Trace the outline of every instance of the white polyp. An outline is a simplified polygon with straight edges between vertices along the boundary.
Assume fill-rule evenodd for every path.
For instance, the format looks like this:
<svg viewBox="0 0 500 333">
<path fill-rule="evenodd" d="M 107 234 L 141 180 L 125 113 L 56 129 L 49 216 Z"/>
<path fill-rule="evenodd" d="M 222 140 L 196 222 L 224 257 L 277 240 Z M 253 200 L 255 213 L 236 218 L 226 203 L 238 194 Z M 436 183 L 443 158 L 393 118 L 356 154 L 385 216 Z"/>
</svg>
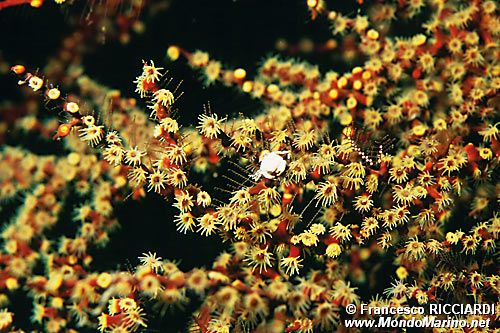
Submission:
<svg viewBox="0 0 500 333">
<path fill-rule="evenodd" d="M 273 152 L 264 152 L 261 157 L 260 165 L 259 170 L 250 176 L 253 180 L 258 181 L 262 177 L 269 179 L 273 179 L 279 176 L 283 173 L 286 168 L 287 163 L 283 156 L 284 155 L 288 156 L 290 152 L 286 151 L 277 151 Z"/>
</svg>

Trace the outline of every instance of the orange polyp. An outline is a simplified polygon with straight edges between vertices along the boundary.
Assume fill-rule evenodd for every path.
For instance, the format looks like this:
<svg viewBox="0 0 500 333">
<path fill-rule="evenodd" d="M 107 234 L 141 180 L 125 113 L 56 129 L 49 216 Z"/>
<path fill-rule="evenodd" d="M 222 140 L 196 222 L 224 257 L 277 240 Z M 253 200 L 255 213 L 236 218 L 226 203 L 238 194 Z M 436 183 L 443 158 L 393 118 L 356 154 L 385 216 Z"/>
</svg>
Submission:
<svg viewBox="0 0 500 333">
<path fill-rule="evenodd" d="M 270 279 L 274 279 L 279 276 L 277 272 L 273 269 L 269 268 L 267 269 L 262 271 L 262 275 Z"/>
<path fill-rule="evenodd" d="M 336 237 L 335 237 L 332 235 L 328 235 L 323 241 L 323 242 L 325 245 L 329 245 L 333 243 L 337 243 L 338 245 L 339 241 Z"/>
<path fill-rule="evenodd" d="M 137 187 L 133 192 L 132 197 L 134 200 L 138 200 L 145 197 L 145 192 L 143 188 L 141 187 Z"/>
<path fill-rule="evenodd" d="M 339 93 L 337 89 L 331 89 L 328 94 L 328 95 L 332 100 L 336 100 L 339 96 Z"/>
<path fill-rule="evenodd" d="M 487 31 L 483 31 L 482 30 L 481 35 L 485 43 L 485 45 L 492 45 L 494 42 L 494 40 L 490 33 L 487 32 Z"/>
<path fill-rule="evenodd" d="M 153 92 L 159 89 L 157 87 L 155 83 L 156 82 L 146 80 L 143 80 L 142 85 L 144 90 L 147 91 Z"/>
<path fill-rule="evenodd" d="M 473 144 L 471 143 L 470 143 L 466 145 L 464 149 L 465 150 L 467 155 L 470 162 L 476 162 L 480 160 L 481 159 L 477 150 Z"/>
<path fill-rule="evenodd" d="M 491 143 L 492 143 L 491 147 L 497 158 L 500 157 L 500 143 L 494 138 L 493 138 Z"/>
<path fill-rule="evenodd" d="M 69 134 L 71 129 L 71 126 L 66 124 L 62 124 L 64 125 L 59 126 L 59 131 L 58 129 L 59 134 L 65 136 Z"/>
<path fill-rule="evenodd" d="M 426 187 L 426 189 L 427 193 L 435 199 L 440 199 L 441 197 L 441 195 L 438 190 L 437 191 L 435 184 L 434 186 Z"/>
<path fill-rule="evenodd" d="M 415 79 L 419 79 L 422 73 L 422 72 L 419 68 L 415 68 L 412 73 L 412 77 Z"/>
<path fill-rule="evenodd" d="M 167 283 L 167 287 L 173 287 L 177 288 L 181 287 L 185 283 L 185 279 L 184 274 L 173 274 L 171 278 L 169 278 Z"/>
<path fill-rule="evenodd" d="M 340 89 L 346 88 L 345 87 L 347 86 L 348 82 L 347 78 L 343 77 L 342 77 L 338 80 L 337 85 Z"/>
<path fill-rule="evenodd" d="M 30 2 L 30 6 L 35 7 L 33 8 L 38 8 L 42 6 L 43 4 L 43 0 L 31 0 Z"/>
<path fill-rule="evenodd" d="M 300 255 L 300 249 L 297 247 L 293 245 L 290 245 L 289 257 L 299 257 Z"/>
<path fill-rule="evenodd" d="M 297 331 L 301 328 L 301 322 L 299 320 L 295 320 L 292 325 L 292 326 L 287 327 L 285 330 L 286 333 Z"/>
<path fill-rule="evenodd" d="M 262 181 L 258 183 L 253 187 L 249 189 L 249 193 L 253 195 L 257 194 L 262 190 L 268 188 L 265 186 L 265 182 L 262 182 Z"/>
<path fill-rule="evenodd" d="M 234 71 L 234 77 L 238 80 L 243 80 L 246 76 L 246 72 L 243 68 L 239 68 Z"/>
<path fill-rule="evenodd" d="M 354 67 L 352 70 L 352 74 L 355 75 L 362 73 L 363 71 L 362 67 L 356 66 L 358 67 Z"/>
<path fill-rule="evenodd" d="M 326 49 L 331 50 L 336 48 L 337 46 L 337 41 L 333 39 L 330 39 L 326 42 L 325 47 Z"/>
<path fill-rule="evenodd" d="M 16 66 L 12 66 L 11 69 L 15 74 L 19 75 L 24 74 L 25 70 L 25 67 L 22 65 L 14 65 Z"/>
<path fill-rule="evenodd" d="M 65 137 L 70 134 L 72 127 L 72 125 L 67 123 L 59 125 L 58 129 L 56 133 L 53 137 L 53 140 L 59 139 Z"/>
<path fill-rule="evenodd" d="M 365 95 L 357 91 L 354 91 L 352 94 L 352 98 L 354 98 L 355 99 L 357 103 L 361 103 L 361 104 L 366 106 L 368 104 L 369 100 L 369 98 Z"/>
<path fill-rule="evenodd" d="M 319 0 L 307 0 L 307 4 L 309 8 L 314 9 L 319 5 Z"/>
<path fill-rule="evenodd" d="M 240 291 L 249 292 L 252 290 L 240 280 L 235 280 L 231 285 L 231 286 Z"/>
</svg>

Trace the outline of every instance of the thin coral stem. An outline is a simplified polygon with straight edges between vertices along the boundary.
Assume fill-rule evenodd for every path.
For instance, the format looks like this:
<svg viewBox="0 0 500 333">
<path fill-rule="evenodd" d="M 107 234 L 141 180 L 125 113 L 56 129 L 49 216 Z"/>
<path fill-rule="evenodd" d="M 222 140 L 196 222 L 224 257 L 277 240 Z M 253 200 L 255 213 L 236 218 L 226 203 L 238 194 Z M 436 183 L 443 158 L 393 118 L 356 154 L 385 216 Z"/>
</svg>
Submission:
<svg viewBox="0 0 500 333">
<path fill-rule="evenodd" d="M 29 0 L 7 0 L 0 2 L 0 10 L 7 8 L 21 5 L 28 4 L 32 1 Z"/>
</svg>

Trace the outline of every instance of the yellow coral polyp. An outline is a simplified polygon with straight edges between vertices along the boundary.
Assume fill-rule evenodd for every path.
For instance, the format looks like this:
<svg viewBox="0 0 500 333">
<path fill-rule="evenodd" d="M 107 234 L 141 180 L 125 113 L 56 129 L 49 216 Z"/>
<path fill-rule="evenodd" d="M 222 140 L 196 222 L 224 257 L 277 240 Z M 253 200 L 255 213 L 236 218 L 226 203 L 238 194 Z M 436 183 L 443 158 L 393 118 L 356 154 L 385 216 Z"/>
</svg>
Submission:
<svg viewBox="0 0 500 333">
<path fill-rule="evenodd" d="M 141 34 L 149 28 L 150 16 L 167 7 L 153 1 L 124 0 L 128 11 L 109 10 L 109 3 L 95 2 L 85 16 L 91 24 L 77 24 L 72 10 L 65 28 L 71 29 L 42 70 L 31 70 L 23 65 L 7 65 L 5 59 L 13 58 L 8 44 L 0 68 L 10 72 L 26 99 L 8 96 L 0 108 L 6 117 L 0 121 L 0 204 L 6 219 L 2 231 L 0 302 L 0 330 L 25 329 L 23 321 L 14 323 L 18 294 L 25 293 L 34 299 L 30 329 L 57 332 L 96 328 L 108 332 L 139 331 L 166 311 L 185 308 L 194 296 L 200 302 L 189 329 L 193 331 L 333 331 L 344 319 L 347 305 L 373 302 L 395 306 L 452 300 L 464 304 L 497 302 L 500 278 L 495 273 L 500 220 L 497 206 L 500 188 L 497 181 L 500 131 L 495 112 L 500 85 L 498 59 L 499 17 L 495 1 L 480 1 L 465 5 L 452 1 L 427 4 L 422 1 L 365 3 L 358 14 L 343 14 L 339 4 L 312 0 L 301 4 L 312 17 L 311 29 L 322 15 L 331 26 L 327 37 L 286 36 L 273 43 L 280 55 L 267 56 L 258 68 L 243 61 L 253 50 L 261 35 L 258 24 L 237 38 L 242 50 L 229 54 L 206 38 L 206 52 L 173 45 L 166 49 L 165 66 L 151 59 L 138 64 L 133 89 L 113 81 L 113 74 L 130 75 L 121 68 L 128 58 L 98 68 L 90 59 L 102 43 L 135 41 L 142 51 L 173 42 L 185 45 L 184 34 L 159 34 L 171 40 L 141 42 Z M 108 243 L 123 241 L 115 230 L 120 226 L 134 238 L 126 246 L 157 246 L 156 252 L 146 251 L 125 269 L 101 270 L 97 259 Z M 201 268 L 182 270 L 191 255 L 204 259 L 215 241 L 226 243 L 224 252 Z M 202 78 L 203 96 L 182 76 L 168 77 L 185 67 Z M 167 259 L 169 246 L 179 246 L 182 265 Z M 184 103 L 202 105 L 207 97 L 216 101 L 198 110 L 182 110 Z M 164 235 L 167 227 L 168 242 L 146 242 L 150 234 Z M 109 265 L 125 264 L 127 253 L 115 253 Z M 26 43 L 30 53 L 44 57 L 36 43 Z M 1 16 L 18 1 L 1 1 Z M 230 35 L 217 37 L 221 45 L 231 46 Z M 150 200 L 173 207 L 160 212 Z M 275 12 L 270 2 L 259 19 Z M 97 72 L 110 88 L 89 77 Z M 177 27 L 179 17 L 174 11 L 168 22 Z M 118 214 L 122 207 L 135 206 L 131 214 Z M 195 235 L 208 243 L 190 243 Z M 200 6 L 188 6 L 188 13 L 196 13 Z M 491 319 L 480 314 L 463 319 Z M 164 17 L 158 17 L 154 27 L 161 27 Z M 371 286 L 377 284 L 383 292 L 377 294 Z M 44 145 L 30 140 L 40 136 Z M 380 278 L 380 272 L 389 272 L 388 278 Z M 210 36 L 212 25 L 201 36 Z M 228 23 L 215 20 L 212 26 Z M 231 60 L 231 65 L 214 57 Z"/>
<path fill-rule="evenodd" d="M 31 0 L 30 2 L 30 6 L 36 8 L 38 8 L 42 6 L 43 4 L 43 0 Z"/>
<path fill-rule="evenodd" d="M 337 86 L 341 89 L 343 89 L 347 87 L 348 83 L 348 79 L 345 77 L 341 77 L 337 82 Z"/>
<path fill-rule="evenodd" d="M 355 97 L 349 97 L 347 100 L 346 104 L 348 109 L 352 109 L 357 108 L 355 107 L 359 104 L 358 103 Z"/>
<path fill-rule="evenodd" d="M 77 152 L 73 152 L 68 155 L 68 163 L 74 166 L 79 164 L 78 163 L 80 162 L 81 158 L 80 154 L 76 153 Z"/>
<path fill-rule="evenodd" d="M 333 100 L 337 100 L 339 96 L 339 93 L 337 89 L 331 89 L 330 91 L 329 89 L 328 96 Z"/>
<path fill-rule="evenodd" d="M 245 81 L 242 86 L 242 91 L 247 92 L 245 93 L 250 93 L 253 89 L 254 84 L 253 83 L 252 81 Z"/>
<path fill-rule="evenodd" d="M 19 284 L 17 279 L 12 277 L 5 279 L 5 284 L 8 290 L 14 290 L 19 288 Z"/>
<path fill-rule="evenodd" d="M 70 103 L 67 103 L 65 108 L 67 112 L 72 113 L 77 113 L 79 110 L 79 105 L 77 103 L 73 102 L 68 102 Z"/>
<path fill-rule="evenodd" d="M 401 266 L 397 268 L 396 273 L 397 277 L 401 280 L 405 280 L 408 276 L 409 275 L 407 269 L 403 266 Z"/>
<path fill-rule="evenodd" d="M 427 40 L 427 37 L 423 34 L 418 34 L 412 38 L 412 44 L 415 46 L 421 46 L 425 44 Z"/>
<path fill-rule="evenodd" d="M 353 83 L 353 89 L 358 90 L 362 89 L 363 85 L 362 81 L 358 80 L 355 80 Z"/>
<path fill-rule="evenodd" d="M 238 80 L 243 80 L 246 76 L 246 70 L 242 68 L 239 68 L 233 71 L 235 72 L 233 73 L 234 77 Z"/>
<path fill-rule="evenodd" d="M 104 272 L 100 274 L 99 275 L 97 278 L 97 285 L 102 288 L 108 288 L 112 282 L 112 278 L 111 274 L 107 273 L 108 272 Z"/>
<path fill-rule="evenodd" d="M 412 129 L 413 134 L 417 136 L 423 136 L 427 130 L 425 125 L 421 124 L 415 125 Z"/>
<path fill-rule="evenodd" d="M 335 258 L 339 256 L 340 255 L 342 251 L 340 245 L 337 243 L 333 243 L 329 245 L 328 246 L 326 250 L 326 255 L 332 258 Z"/>
<path fill-rule="evenodd" d="M 180 51 L 179 47 L 175 46 L 169 46 L 166 53 L 168 58 L 172 61 L 176 61 L 180 56 Z"/>
<path fill-rule="evenodd" d="M 372 40 L 377 40 L 379 37 L 380 36 L 378 31 L 377 31 L 373 29 L 369 29 L 367 33 L 367 37 Z"/>
</svg>

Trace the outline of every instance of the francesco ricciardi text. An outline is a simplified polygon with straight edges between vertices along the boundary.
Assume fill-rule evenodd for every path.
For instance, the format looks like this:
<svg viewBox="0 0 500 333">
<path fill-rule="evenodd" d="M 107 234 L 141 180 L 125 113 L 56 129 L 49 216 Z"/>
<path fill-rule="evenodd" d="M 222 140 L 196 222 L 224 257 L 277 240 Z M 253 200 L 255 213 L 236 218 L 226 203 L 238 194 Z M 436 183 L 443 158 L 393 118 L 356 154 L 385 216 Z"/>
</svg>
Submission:
<svg viewBox="0 0 500 333">
<path fill-rule="evenodd" d="M 379 307 L 377 306 L 372 306 L 363 303 L 360 306 L 359 312 L 362 316 L 363 314 L 380 316 L 381 315 L 414 315 L 418 314 L 441 315 L 494 315 L 496 312 L 495 304 L 480 303 L 478 304 L 430 304 L 427 306 L 402 306 L 398 307 L 384 306 Z"/>
</svg>

